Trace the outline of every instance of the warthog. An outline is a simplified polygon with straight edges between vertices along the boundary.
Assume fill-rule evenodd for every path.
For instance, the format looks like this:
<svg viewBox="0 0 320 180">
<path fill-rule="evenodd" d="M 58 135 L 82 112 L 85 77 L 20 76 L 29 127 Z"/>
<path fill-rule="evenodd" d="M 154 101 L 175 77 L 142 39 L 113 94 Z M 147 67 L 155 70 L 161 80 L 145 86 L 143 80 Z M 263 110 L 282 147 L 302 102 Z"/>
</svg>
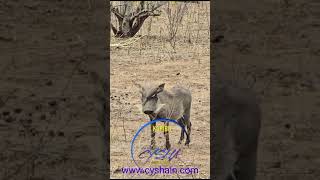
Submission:
<svg viewBox="0 0 320 180">
<path fill-rule="evenodd" d="M 190 115 L 192 97 L 191 96 L 191 92 L 187 89 L 181 86 L 176 86 L 171 89 L 171 92 L 164 89 L 165 84 L 156 85 L 149 83 L 142 84 L 144 85 L 136 84 L 140 88 L 142 105 L 142 111 L 149 116 L 150 120 L 153 120 L 157 118 L 166 118 L 176 120 L 183 127 L 187 126 L 187 129 L 185 145 L 189 145 L 190 141 L 191 126 Z M 155 146 L 155 133 L 154 128 L 157 124 L 155 123 L 151 125 L 151 147 L 154 148 Z M 164 129 L 164 133 L 166 140 L 166 148 L 170 150 L 169 132 Z M 184 139 L 184 132 L 185 131 L 181 130 L 179 145 Z M 165 122 L 165 126 L 168 130 L 169 122 Z"/>
<path fill-rule="evenodd" d="M 214 151 L 216 152 L 215 175 L 217 180 L 254 180 L 256 175 L 257 150 L 261 119 L 261 114 L 258 101 L 250 90 L 233 84 L 227 84 L 224 82 L 216 82 L 213 94 L 213 112 L 215 127 L 215 147 Z"/>
</svg>

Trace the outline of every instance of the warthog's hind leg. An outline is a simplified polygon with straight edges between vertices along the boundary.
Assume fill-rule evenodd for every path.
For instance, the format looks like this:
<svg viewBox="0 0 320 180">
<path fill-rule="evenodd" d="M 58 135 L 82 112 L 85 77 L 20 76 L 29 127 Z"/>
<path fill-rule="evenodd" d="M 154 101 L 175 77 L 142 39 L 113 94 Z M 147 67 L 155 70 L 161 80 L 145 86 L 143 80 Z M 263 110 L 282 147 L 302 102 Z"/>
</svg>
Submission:
<svg viewBox="0 0 320 180">
<path fill-rule="evenodd" d="M 185 145 L 189 145 L 190 141 L 191 127 L 192 125 L 190 121 L 188 121 L 187 124 L 187 136 L 186 140 Z"/>
<path fill-rule="evenodd" d="M 178 122 L 181 126 L 182 128 L 181 127 L 181 132 L 180 139 L 178 143 L 181 144 L 184 139 L 184 131 L 185 125 L 183 123 L 183 119 L 184 121 L 183 117 L 179 119 Z"/>
<path fill-rule="evenodd" d="M 187 128 L 186 131 L 187 138 L 186 139 L 185 145 L 189 145 L 190 141 L 191 127 L 192 125 L 190 119 L 190 111 L 189 111 L 181 118 L 180 118 L 178 122 L 180 123 L 182 127 L 180 139 L 179 143 L 181 143 L 184 138 L 184 130 L 182 129 L 185 129 L 185 124 Z"/>
</svg>

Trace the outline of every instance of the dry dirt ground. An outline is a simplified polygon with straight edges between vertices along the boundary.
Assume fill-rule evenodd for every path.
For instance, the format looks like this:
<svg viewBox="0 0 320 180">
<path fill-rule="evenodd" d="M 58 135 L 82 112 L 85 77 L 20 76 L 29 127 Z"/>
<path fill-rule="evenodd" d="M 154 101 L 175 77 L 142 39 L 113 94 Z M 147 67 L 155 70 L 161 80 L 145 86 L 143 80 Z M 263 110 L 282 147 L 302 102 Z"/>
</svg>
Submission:
<svg viewBox="0 0 320 180">
<path fill-rule="evenodd" d="M 262 113 L 262 120 L 257 173 L 257 180 L 299 180 L 304 179 L 315 180 L 320 178 L 320 159 L 319 155 L 320 149 L 320 115 L 319 111 L 320 105 L 320 75 L 319 71 L 320 39 L 315 37 L 319 34 L 320 20 L 320 4 L 318 0 L 261 1 L 257 2 L 246 0 L 241 3 L 234 3 L 230 1 L 220 2 L 215 12 L 217 17 L 214 23 L 216 30 L 215 36 L 224 36 L 223 40 L 215 44 L 215 63 L 217 72 L 231 78 L 235 77 L 246 83 L 251 84 L 252 77 L 256 77 L 257 81 L 254 87 L 261 101 Z"/>
<path fill-rule="evenodd" d="M 111 178 L 127 178 L 132 176 L 121 173 L 121 167 L 136 167 L 130 157 L 130 142 L 134 134 L 140 126 L 149 121 L 148 117 L 141 112 L 141 103 L 139 90 L 132 82 L 141 83 L 145 81 L 149 81 L 157 83 L 166 83 L 165 88 L 170 89 L 173 85 L 178 84 L 184 85 L 190 89 L 193 97 L 191 115 L 192 126 L 191 141 L 190 147 L 181 145 L 183 156 L 187 159 L 185 163 L 179 164 L 185 167 L 194 167 L 199 168 L 199 174 L 189 175 L 156 175 L 151 177 L 156 178 L 176 178 L 180 177 L 191 178 L 208 178 L 210 170 L 209 162 L 210 160 L 210 88 L 210 71 L 209 62 L 210 52 L 209 35 L 210 11 L 209 2 L 203 2 L 199 4 L 190 4 L 177 35 L 177 43 L 175 53 L 168 40 L 168 31 L 166 25 L 167 21 L 165 12 L 160 16 L 147 20 L 136 38 L 129 40 L 124 40 L 111 38 L 111 65 L 110 70 L 111 74 L 111 92 L 110 96 L 111 107 L 110 138 Z M 170 137 L 172 145 L 177 146 L 178 138 L 178 133 L 172 132 Z M 151 178 L 147 175 L 138 176 L 136 175 L 131 178 Z M 149 143 L 151 138 L 147 134 L 147 138 L 142 141 Z M 125 43 L 132 43 L 124 47 Z M 148 128 L 146 133 L 149 133 L 150 129 Z"/>
</svg>

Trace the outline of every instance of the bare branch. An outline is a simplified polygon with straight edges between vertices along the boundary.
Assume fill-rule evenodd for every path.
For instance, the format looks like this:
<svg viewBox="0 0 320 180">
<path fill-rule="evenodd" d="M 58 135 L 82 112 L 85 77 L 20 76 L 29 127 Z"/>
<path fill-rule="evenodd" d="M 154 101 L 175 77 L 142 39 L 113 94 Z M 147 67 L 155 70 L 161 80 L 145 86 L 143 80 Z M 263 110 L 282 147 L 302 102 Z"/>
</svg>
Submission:
<svg viewBox="0 0 320 180">
<path fill-rule="evenodd" d="M 136 33 L 137 33 L 143 24 L 143 23 L 146 19 L 146 18 L 150 16 L 139 16 L 141 17 L 137 18 L 137 20 L 132 27 L 132 33 L 131 33 L 133 37 Z"/>
<path fill-rule="evenodd" d="M 145 5 L 144 7 L 145 3 L 144 1 L 141 1 L 140 4 L 141 9 L 145 9 Z"/>
<path fill-rule="evenodd" d="M 123 16 L 119 11 L 118 8 L 111 8 L 111 12 L 113 12 L 117 18 L 122 20 L 124 18 L 124 14 Z"/>
<path fill-rule="evenodd" d="M 151 9 L 153 11 L 168 3 L 168 1 L 157 1 L 157 4 L 154 4 Z"/>
<path fill-rule="evenodd" d="M 147 8 L 145 8 L 145 4 L 144 1 L 141 1 L 140 6 L 137 7 L 136 12 L 137 13 L 132 13 L 132 15 L 130 19 L 132 20 L 139 17 L 144 16 L 160 16 L 160 11 L 156 13 L 155 14 L 155 10 L 156 10 L 167 3 L 169 2 L 167 1 L 158 1 L 157 0 L 156 5 L 154 1 L 151 5 L 151 8 L 149 8 L 149 6 L 150 4 L 147 5 Z"/>
<path fill-rule="evenodd" d="M 110 23 L 112 31 L 113 31 L 114 35 L 117 35 L 118 30 L 114 27 L 112 23 Z"/>
<path fill-rule="evenodd" d="M 160 12 L 156 13 L 154 11 L 148 10 L 143 10 L 145 11 L 141 11 L 134 15 L 130 18 L 132 20 L 136 18 L 140 18 L 146 16 L 160 16 L 161 15 Z"/>
</svg>

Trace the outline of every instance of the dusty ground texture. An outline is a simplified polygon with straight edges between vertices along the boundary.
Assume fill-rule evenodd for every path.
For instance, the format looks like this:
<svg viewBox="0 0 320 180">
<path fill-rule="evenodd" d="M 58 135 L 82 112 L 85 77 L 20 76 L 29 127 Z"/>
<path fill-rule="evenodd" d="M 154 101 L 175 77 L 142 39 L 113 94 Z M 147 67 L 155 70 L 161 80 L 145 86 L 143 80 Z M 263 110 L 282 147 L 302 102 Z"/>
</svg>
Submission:
<svg viewBox="0 0 320 180">
<path fill-rule="evenodd" d="M 22 180 L 27 179 L 31 180 L 94 179 L 105 179 L 105 160 L 102 154 L 105 150 L 102 123 L 104 114 L 103 105 L 105 101 L 102 80 L 106 73 L 105 48 L 105 40 L 100 38 L 105 36 L 105 23 L 99 24 L 95 20 L 96 16 L 105 17 L 105 1 L 91 1 L 92 5 L 86 1 L 71 1 L 67 0 L 55 1 L 44 0 L 34 1 L 10 1 L 2 0 L 0 4 L 0 47 L 1 51 L 0 78 L 0 179 L 5 180 L 17 179 Z"/>
<path fill-rule="evenodd" d="M 314 180 L 319 179 L 320 173 L 319 169 L 320 165 L 320 146 L 319 142 L 320 138 L 320 115 L 319 111 L 320 99 L 319 87 L 320 75 L 319 71 L 320 39 L 316 38 L 320 27 L 320 2 L 315 0 L 303 1 L 299 0 L 285 1 L 259 1 L 259 3 L 249 0 L 238 3 L 230 1 L 221 2 L 215 7 L 217 19 L 214 23 L 216 32 L 215 36 L 225 36 L 222 40 L 215 45 L 215 63 L 217 72 L 232 79 L 244 82 L 250 85 L 254 76 L 258 80 L 253 87 L 257 93 L 261 103 L 263 117 L 259 147 L 259 152 L 257 172 L 257 180 L 299 180 L 303 179 Z"/>
<path fill-rule="evenodd" d="M 184 85 L 190 89 L 193 97 L 191 115 L 192 126 L 191 141 L 190 147 L 181 146 L 185 159 L 185 163 L 180 163 L 181 167 L 195 167 L 199 168 L 199 174 L 189 175 L 166 175 L 160 174 L 151 177 L 154 178 L 209 178 L 210 142 L 210 99 L 209 95 L 210 89 L 210 75 L 209 58 L 210 54 L 209 41 L 209 27 L 210 19 L 209 2 L 197 4 L 190 4 L 177 35 L 176 53 L 168 41 L 168 31 L 166 27 L 167 19 L 164 11 L 161 16 L 147 20 L 139 33 L 137 38 L 133 40 L 129 40 L 111 39 L 111 65 L 110 70 L 111 74 L 111 92 L 110 97 L 111 107 L 110 138 L 111 178 L 127 178 L 132 176 L 121 173 L 121 167 L 136 167 L 130 157 L 130 142 L 134 134 L 140 126 L 149 121 L 148 117 L 141 112 L 141 103 L 139 90 L 132 82 L 138 82 L 151 81 L 157 83 L 166 83 L 165 88 L 169 89 L 176 84 Z M 170 134 L 171 143 L 175 146 L 177 146 L 179 132 Z M 146 138 L 139 142 L 150 142 L 149 128 L 147 127 Z M 151 178 L 147 175 L 136 176 L 136 175 L 131 178 Z M 126 47 L 122 45 L 128 42 L 132 43 Z M 159 137 L 158 142 L 165 141 Z"/>
</svg>

